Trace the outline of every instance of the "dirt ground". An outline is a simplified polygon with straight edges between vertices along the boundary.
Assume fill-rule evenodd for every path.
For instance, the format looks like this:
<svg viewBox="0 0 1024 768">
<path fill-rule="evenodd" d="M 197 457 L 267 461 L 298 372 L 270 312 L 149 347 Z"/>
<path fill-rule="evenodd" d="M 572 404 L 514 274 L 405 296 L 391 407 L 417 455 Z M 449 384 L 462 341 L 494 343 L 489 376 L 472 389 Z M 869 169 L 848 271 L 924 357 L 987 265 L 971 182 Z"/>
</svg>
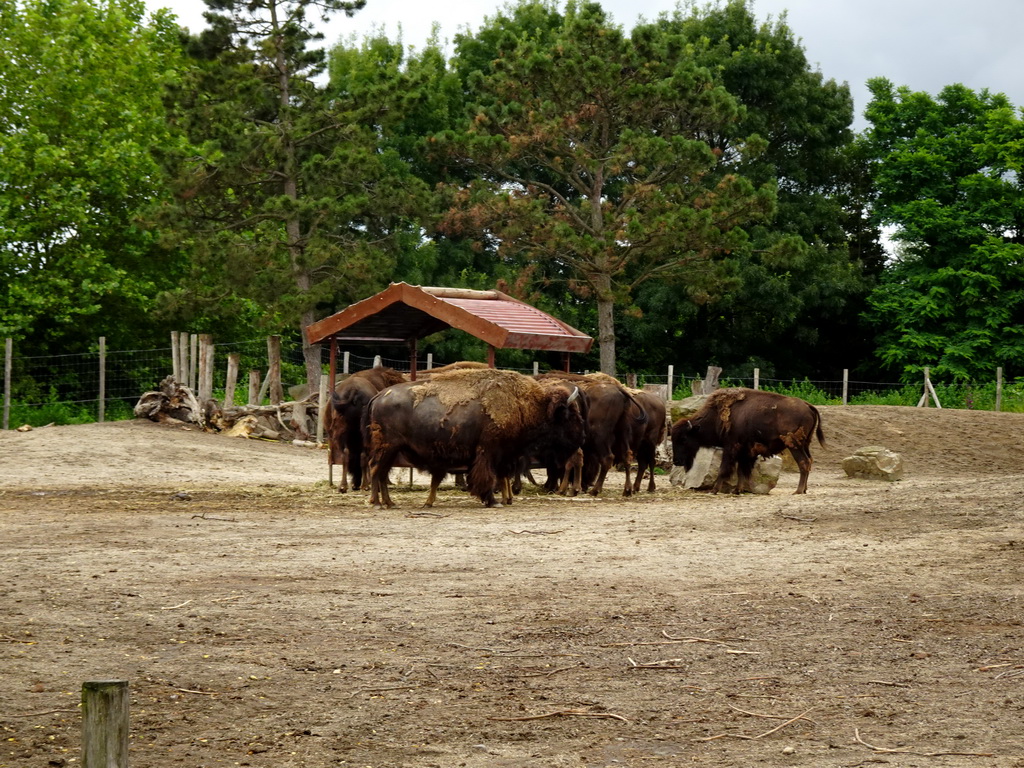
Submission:
<svg viewBox="0 0 1024 768">
<path fill-rule="evenodd" d="M 822 408 L 828 448 L 817 448 L 807 496 L 793 496 L 797 475 L 787 473 L 769 496 L 715 496 L 659 483 L 657 492 L 623 500 L 615 476 L 601 498 L 561 498 L 528 493 L 509 507 L 488 510 L 448 485 L 430 513 L 421 508 L 426 487 L 402 485 L 392 511 L 370 509 L 364 493 L 339 494 L 326 484 L 326 452 L 137 421 L 0 433 L 0 766 L 72 766 L 80 762 L 79 694 L 84 680 L 125 679 L 131 684 L 131 766 L 348 766 L 363 767 L 860 766 L 1024 766 L 1024 414 L 860 406 Z M 875 443 L 903 453 L 907 474 L 898 484 L 847 479 L 839 463 L 856 448 Z"/>
</svg>

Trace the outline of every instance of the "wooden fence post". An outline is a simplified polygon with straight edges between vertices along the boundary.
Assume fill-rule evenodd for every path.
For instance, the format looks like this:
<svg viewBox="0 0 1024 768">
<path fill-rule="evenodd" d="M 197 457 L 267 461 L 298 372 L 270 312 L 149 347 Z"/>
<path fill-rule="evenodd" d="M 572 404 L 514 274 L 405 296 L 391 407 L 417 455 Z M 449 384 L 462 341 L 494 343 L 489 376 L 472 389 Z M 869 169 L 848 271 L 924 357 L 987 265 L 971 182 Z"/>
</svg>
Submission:
<svg viewBox="0 0 1024 768">
<path fill-rule="evenodd" d="M 917 407 L 927 407 L 927 402 L 930 394 L 933 399 L 936 407 L 940 409 L 942 408 L 933 386 L 930 381 L 929 368 L 925 366 L 924 371 L 924 391 L 922 396 L 917 405 Z"/>
<path fill-rule="evenodd" d="M 179 336 L 178 332 L 170 332 L 171 340 L 172 370 L 172 376 L 175 382 L 181 382 L 180 363 Z"/>
<path fill-rule="evenodd" d="M 179 360 L 178 364 L 179 374 L 178 383 L 185 387 L 189 387 L 189 344 L 188 339 L 189 337 L 187 332 L 180 332 L 178 345 L 179 355 Z"/>
<path fill-rule="evenodd" d="M 106 372 L 105 368 L 106 358 L 106 342 L 105 337 L 99 337 L 99 377 L 98 382 L 99 386 L 98 405 L 98 423 L 103 423 L 105 418 L 106 380 Z"/>
<path fill-rule="evenodd" d="M 350 351 L 343 351 L 343 363 L 342 372 L 344 375 L 348 375 L 350 371 Z"/>
<path fill-rule="evenodd" d="M 843 369 L 842 399 L 842 404 L 847 406 L 848 402 L 849 369 Z"/>
<path fill-rule="evenodd" d="M 198 400 L 202 405 L 212 398 L 213 392 L 213 372 L 214 363 L 213 359 L 214 351 L 211 334 L 200 334 L 198 337 L 199 351 L 198 374 Z"/>
<path fill-rule="evenodd" d="M 759 376 L 760 372 L 759 368 L 754 368 L 753 379 L 753 390 L 759 390 Z"/>
<path fill-rule="evenodd" d="M 261 391 L 260 378 L 260 370 L 252 369 L 249 373 L 248 405 L 259 405 L 261 400 L 260 391 Z"/>
<path fill-rule="evenodd" d="M 198 344 L 199 346 L 198 334 L 190 334 L 189 339 L 189 349 L 188 386 L 194 393 L 198 388 Z"/>
<path fill-rule="evenodd" d="M 223 407 L 226 408 L 234 406 L 235 393 L 240 363 L 240 353 L 229 353 L 228 359 Z"/>
<path fill-rule="evenodd" d="M 269 398 L 271 404 L 276 405 L 281 403 L 284 399 L 283 389 L 281 379 L 281 337 L 277 335 L 267 337 Z"/>
<path fill-rule="evenodd" d="M 671 401 L 673 399 L 674 387 L 674 365 L 668 365 L 667 380 L 667 400 Z"/>
<path fill-rule="evenodd" d="M 5 341 L 4 372 L 4 385 L 2 426 L 3 430 L 9 429 L 9 421 L 11 394 L 12 366 L 13 344 L 13 339 L 9 336 Z"/>
<path fill-rule="evenodd" d="M 128 682 L 123 680 L 87 681 L 82 685 L 82 768 L 128 768 L 129 728 L 129 699 Z"/>
<path fill-rule="evenodd" d="M 1001 410 L 1001 405 L 1003 381 L 1003 367 L 997 367 L 997 377 L 995 403 L 995 411 L 998 412 Z"/>
</svg>

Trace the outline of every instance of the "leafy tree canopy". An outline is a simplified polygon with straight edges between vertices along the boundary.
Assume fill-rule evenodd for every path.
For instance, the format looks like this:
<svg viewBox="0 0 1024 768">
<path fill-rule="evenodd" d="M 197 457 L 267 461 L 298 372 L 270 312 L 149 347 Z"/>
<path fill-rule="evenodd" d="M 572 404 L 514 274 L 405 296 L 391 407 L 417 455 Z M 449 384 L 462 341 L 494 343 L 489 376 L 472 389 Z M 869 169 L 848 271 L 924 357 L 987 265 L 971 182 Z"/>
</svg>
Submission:
<svg viewBox="0 0 1024 768">
<path fill-rule="evenodd" d="M 698 63 L 693 44 L 669 30 L 649 29 L 630 38 L 608 21 L 597 3 L 568 3 L 563 15 L 550 3 L 524 2 L 490 21 L 476 38 L 457 38 L 457 58 L 465 51 L 469 65 L 457 64 L 476 103 L 464 128 L 446 133 L 441 144 L 471 183 L 459 185 L 444 231 L 454 235 L 472 233 L 496 248 L 503 259 L 521 261 L 541 279 L 559 283 L 596 305 L 602 371 L 615 372 L 615 305 L 628 304 L 635 289 L 653 280 L 683 280 L 716 255 L 746 247 L 749 240 L 742 226 L 765 218 L 775 208 L 774 184 L 755 185 L 737 172 L 720 172 L 721 150 L 708 140 L 739 120 L 740 110 L 734 98 Z M 737 163 L 763 150 L 764 140 L 752 136 L 732 142 Z"/>
<path fill-rule="evenodd" d="M 955 85 L 947 86 L 935 97 L 895 86 L 881 77 L 868 82 L 873 97 L 866 114 L 872 125 L 864 139 L 874 160 L 874 214 L 880 224 L 892 226 L 899 250 L 870 299 L 869 319 L 879 330 L 877 354 L 886 366 L 905 375 L 929 367 L 937 373 L 961 377 L 989 376 L 998 365 L 1024 371 L 1024 193 L 1021 164 L 1024 159 L 1024 124 L 1005 96 Z"/>
<path fill-rule="evenodd" d="M 73 349 L 84 339 L 106 334 L 114 344 L 137 342 L 156 293 L 176 272 L 156 233 L 145 225 L 149 209 L 167 196 L 155 152 L 178 141 L 166 122 L 161 96 L 165 87 L 177 78 L 176 28 L 163 13 L 146 26 L 142 0 L 114 0 L 100 4 L 79 0 L 0 0 L 0 34 L 5 50 L 0 67 L 0 335 L 32 339 L 38 350 L 50 343 Z"/>
</svg>

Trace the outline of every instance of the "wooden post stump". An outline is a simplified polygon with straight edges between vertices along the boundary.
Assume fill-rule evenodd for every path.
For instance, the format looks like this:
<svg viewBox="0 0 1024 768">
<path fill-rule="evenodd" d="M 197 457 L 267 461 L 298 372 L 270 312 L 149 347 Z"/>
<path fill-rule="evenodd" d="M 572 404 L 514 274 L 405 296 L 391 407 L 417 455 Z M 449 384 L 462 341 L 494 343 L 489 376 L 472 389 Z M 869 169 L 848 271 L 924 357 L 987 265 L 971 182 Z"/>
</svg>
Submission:
<svg viewBox="0 0 1024 768">
<path fill-rule="evenodd" d="M 82 761 L 83 768 L 128 768 L 129 722 L 129 695 L 128 682 L 123 680 L 84 681 L 82 688 L 82 708 L 83 728 Z"/>
</svg>

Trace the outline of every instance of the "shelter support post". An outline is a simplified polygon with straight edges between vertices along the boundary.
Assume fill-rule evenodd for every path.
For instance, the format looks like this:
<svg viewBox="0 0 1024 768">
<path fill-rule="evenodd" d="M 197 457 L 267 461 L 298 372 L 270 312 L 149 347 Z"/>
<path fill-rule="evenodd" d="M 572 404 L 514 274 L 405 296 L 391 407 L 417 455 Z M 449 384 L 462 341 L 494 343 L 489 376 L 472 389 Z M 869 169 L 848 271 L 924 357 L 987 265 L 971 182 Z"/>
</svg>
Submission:
<svg viewBox="0 0 1024 768">
<path fill-rule="evenodd" d="M 410 355 L 410 380 L 415 381 L 417 378 L 417 365 L 418 347 L 416 338 L 409 339 Z"/>
<path fill-rule="evenodd" d="M 331 336 L 330 342 L 329 363 L 329 387 L 331 392 L 335 391 L 336 381 L 337 355 L 338 345 L 336 336 Z"/>
</svg>

